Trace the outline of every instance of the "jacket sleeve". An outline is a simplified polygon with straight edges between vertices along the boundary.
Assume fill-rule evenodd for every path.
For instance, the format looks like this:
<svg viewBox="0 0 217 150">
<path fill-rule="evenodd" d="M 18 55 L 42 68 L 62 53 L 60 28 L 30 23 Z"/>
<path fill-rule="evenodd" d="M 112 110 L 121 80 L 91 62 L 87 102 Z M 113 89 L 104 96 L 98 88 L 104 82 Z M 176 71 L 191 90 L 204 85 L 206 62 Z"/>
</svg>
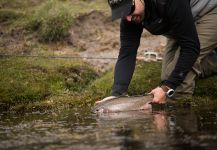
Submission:
<svg viewBox="0 0 217 150">
<path fill-rule="evenodd" d="M 172 0 L 169 7 L 170 9 L 168 12 L 168 17 L 169 15 L 168 19 L 172 26 L 172 30 L 171 31 L 172 35 L 177 41 L 181 48 L 179 57 L 174 69 L 171 74 L 167 80 L 162 81 L 162 84 L 165 84 L 170 87 L 174 89 L 182 83 L 185 78 L 187 74 L 191 69 L 195 62 L 200 52 L 200 45 L 196 28 L 193 18 L 190 5 L 189 0 Z"/>
<path fill-rule="evenodd" d="M 120 29 L 120 33 L 121 47 L 120 49 L 125 51 L 129 51 L 133 52 L 134 50 L 134 52 L 138 49 L 140 42 L 141 34 L 143 30 L 142 24 L 138 24 L 133 22 L 128 22 L 127 20 L 123 19 L 121 20 Z"/>
<path fill-rule="evenodd" d="M 128 21 L 122 19 L 121 21 L 120 28 L 120 37 L 121 45 L 117 62 L 115 67 L 114 78 L 114 83 L 112 91 L 113 96 L 114 95 L 120 95 L 126 92 L 130 83 L 135 68 L 136 56 L 138 47 L 139 47 L 141 35 L 143 29 L 141 24 L 137 24 L 132 22 L 128 22 Z"/>
</svg>

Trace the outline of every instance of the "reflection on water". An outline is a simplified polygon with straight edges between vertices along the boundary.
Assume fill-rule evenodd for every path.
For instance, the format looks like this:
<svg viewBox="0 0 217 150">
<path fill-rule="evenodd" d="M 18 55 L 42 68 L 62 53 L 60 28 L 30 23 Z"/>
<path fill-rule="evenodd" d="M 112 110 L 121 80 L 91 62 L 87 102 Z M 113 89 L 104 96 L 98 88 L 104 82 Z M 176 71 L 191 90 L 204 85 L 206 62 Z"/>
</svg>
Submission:
<svg viewBox="0 0 217 150">
<path fill-rule="evenodd" d="M 129 150 L 133 149 L 140 150 L 154 150 L 165 149 L 169 150 L 194 149 L 205 149 L 214 150 L 217 146 L 217 110 L 213 109 L 190 110 L 188 109 L 164 111 L 144 112 L 136 111 L 121 113 L 106 114 L 98 116 L 90 113 L 89 109 L 85 111 L 81 110 L 71 110 L 73 109 L 59 112 L 41 113 L 37 112 L 30 114 L 21 115 L 9 114 L 0 114 L 0 149 L 70 149 L 81 150 L 85 149 L 92 150 L 98 149 L 119 150 Z"/>
</svg>

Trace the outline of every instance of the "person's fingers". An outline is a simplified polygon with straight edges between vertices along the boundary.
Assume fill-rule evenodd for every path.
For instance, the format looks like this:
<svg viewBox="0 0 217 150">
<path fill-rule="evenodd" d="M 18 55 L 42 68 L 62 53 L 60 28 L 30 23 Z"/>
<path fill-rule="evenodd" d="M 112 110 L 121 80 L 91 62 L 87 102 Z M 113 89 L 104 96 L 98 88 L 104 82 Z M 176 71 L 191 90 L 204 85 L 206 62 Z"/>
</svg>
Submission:
<svg viewBox="0 0 217 150">
<path fill-rule="evenodd" d="M 158 98 L 154 97 L 152 101 L 152 102 L 157 103 L 159 102 Z"/>
<path fill-rule="evenodd" d="M 151 102 L 149 102 L 145 104 L 143 108 L 145 110 L 153 109 L 152 108 Z"/>
<path fill-rule="evenodd" d="M 152 101 L 155 103 L 161 104 L 164 103 L 164 99 L 163 101 L 162 98 L 163 97 L 155 96 Z"/>
<path fill-rule="evenodd" d="M 154 103 L 161 104 L 165 104 L 167 102 L 164 100 L 159 100 L 161 99 L 156 97 L 154 98 L 153 98 L 152 102 Z"/>
</svg>

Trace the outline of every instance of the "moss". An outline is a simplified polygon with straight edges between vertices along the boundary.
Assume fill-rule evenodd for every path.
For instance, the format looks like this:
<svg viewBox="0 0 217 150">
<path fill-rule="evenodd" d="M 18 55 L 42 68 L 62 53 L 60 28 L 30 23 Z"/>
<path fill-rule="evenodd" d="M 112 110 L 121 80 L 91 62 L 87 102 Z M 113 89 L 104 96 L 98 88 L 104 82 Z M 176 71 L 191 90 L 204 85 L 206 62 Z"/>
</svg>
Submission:
<svg viewBox="0 0 217 150">
<path fill-rule="evenodd" d="M 132 95 L 136 95 L 143 94 L 146 92 L 147 92 L 159 84 L 160 80 L 160 68 L 161 64 L 156 62 L 147 63 L 145 62 L 140 62 L 138 63 L 137 63 L 133 77 L 129 87 L 128 94 Z M 103 96 L 108 95 L 112 92 L 111 91 L 113 80 L 113 70 L 112 70 L 108 72 L 102 77 L 103 78 L 98 79 L 92 83 L 89 89 L 94 91 L 94 93 L 103 94 Z"/>
<path fill-rule="evenodd" d="M 129 94 L 132 95 L 139 95 L 144 94 L 148 92 L 150 92 L 150 90 L 159 85 L 160 81 L 161 63 L 157 62 L 149 62 L 151 63 L 143 62 L 139 62 L 136 67 L 135 72 L 132 79 L 131 83 L 129 87 Z"/>
<path fill-rule="evenodd" d="M 105 97 L 103 96 L 108 96 L 111 92 L 112 85 L 113 81 L 113 71 L 111 70 L 109 71 L 102 76 L 101 78 L 97 79 L 91 83 L 91 84 L 87 89 L 88 92 L 86 93 L 93 93 L 90 95 L 96 95 L 100 96 L 98 95 Z"/>
<path fill-rule="evenodd" d="M 197 81 L 196 84 L 197 85 L 195 89 L 195 95 L 198 96 L 205 96 L 205 95 L 211 98 L 216 98 L 217 96 L 217 76 L 213 76 L 215 77 L 211 77 L 206 79 L 202 79 Z"/>
<path fill-rule="evenodd" d="M 63 91 L 57 92 L 53 92 L 51 95 L 40 101 L 38 100 L 27 104 L 21 104 L 13 106 L 13 110 L 20 111 L 27 111 L 53 109 L 58 109 L 68 107 L 79 107 L 90 106 L 94 104 L 94 102 L 103 98 L 110 95 L 113 82 L 113 69 L 107 72 L 100 77 L 96 78 L 96 74 L 90 73 L 88 67 L 85 69 L 83 68 L 85 64 L 81 65 L 80 63 L 74 63 L 73 66 L 56 62 L 57 68 L 57 72 L 53 72 L 61 75 L 64 79 L 69 78 L 76 78 L 77 82 L 67 85 L 68 83 L 64 81 L 64 88 L 72 88 L 72 92 Z M 139 62 L 137 64 L 133 78 L 129 88 L 129 95 L 139 95 L 148 92 L 159 84 L 160 80 L 160 68 L 161 64 L 156 62 L 151 63 Z M 215 87 L 211 88 L 211 93 L 207 90 L 214 85 L 209 83 L 216 81 L 216 77 L 211 78 L 199 81 L 196 89 L 194 97 L 190 99 L 184 99 L 177 101 L 177 106 L 182 108 L 185 107 L 203 107 L 212 105 L 213 106 L 217 106 Z M 37 70 L 41 70 L 41 72 L 47 72 L 52 68 L 50 63 L 46 63 L 46 69 L 38 67 Z M 43 66 L 41 61 L 34 64 L 38 66 Z M 81 91 L 79 88 L 84 86 Z M 78 76 L 83 76 L 83 78 L 77 77 Z M 85 74 L 89 74 L 89 75 L 85 76 Z M 54 82 L 48 82 L 51 84 Z M 80 80 L 85 79 L 86 81 Z M 87 83 L 87 86 L 84 85 Z"/>
<path fill-rule="evenodd" d="M 12 9 L 1 9 L 0 12 L 0 22 L 7 22 L 15 20 L 23 16 L 24 15 L 20 12 L 16 11 Z"/>
<path fill-rule="evenodd" d="M 158 85 L 160 81 L 160 63 L 156 62 L 148 63 L 142 62 L 138 62 L 140 63 L 137 63 L 133 77 L 129 87 L 128 94 L 131 95 L 140 95 L 150 91 L 150 90 Z M 83 98 L 88 102 L 92 104 L 96 101 L 101 99 L 104 97 L 111 95 L 111 91 L 113 82 L 113 70 L 111 70 L 106 73 L 100 78 L 93 81 L 87 89 L 85 94 L 89 98 Z M 86 99 L 87 99 L 89 100 L 87 101 Z"/>
<path fill-rule="evenodd" d="M 82 62 L 78 62 L 59 60 L 53 60 L 38 58 L 28 58 L 26 59 L 13 58 L 9 59 L 5 59 L 1 60 L 0 85 L 0 102 L 2 107 L 9 108 L 14 105 L 31 103 L 41 101 L 47 99 L 48 96 L 51 96 L 69 91 L 74 92 L 78 91 L 82 91 L 88 85 L 91 80 L 95 79 L 97 75 L 95 71 L 86 64 Z M 66 79 L 70 77 L 76 77 L 78 80 L 70 81 L 70 85 Z"/>
<path fill-rule="evenodd" d="M 141 95 L 151 91 L 154 88 L 159 85 L 160 81 L 161 63 L 155 62 L 148 63 L 144 62 L 141 62 L 137 63 L 135 71 L 131 82 L 129 87 L 128 94 L 131 95 Z M 183 106 L 197 106 L 212 105 L 216 105 L 217 103 L 216 99 L 217 95 L 217 87 L 216 83 L 217 77 L 212 77 L 207 79 L 201 80 L 198 81 L 197 84 L 193 98 L 189 99 L 183 99 L 179 101 L 178 100 L 178 105 Z M 84 100 L 92 104 L 97 100 L 102 99 L 102 98 L 110 95 L 113 81 L 113 70 L 111 70 L 108 72 L 100 78 L 94 81 L 86 91 L 85 95 L 86 93 L 87 98 L 84 98 Z"/>
<path fill-rule="evenodd" d="M 97 75 L 94 71 L 94 70 L 86 66 L 78 66 L 66 67 L 62 66 L 64 67 L 59 67 L 58 71 L 64 76 L 65 80 L 65 87 L 70 90 L 72 91 L 81 92 L 89 83 L 95 79 L 96 79 Z"/>
<path fill-rule="evenodd" d="M 35 101 L 43 99 L 54 91 L 54 88 L 52 89 L 53 84 L 57 86 L 58 85 L 59 86 L 55 88 L 55 90 L 60 90 L 64 88 L 57 81 L 60 77 L 59 78 L 56 74 L 50 75 L 53 73 L 45 68 L 40 67 L 36 67 L 33 65 L 27 60 L 27 61 L 23 60 L 19 60 L 9 59 L 11 60 L 7 60 L 1 61 L 2 66 L 2 70 L 0 74 L 1 78 L 0 83 L 1 84 L 0 89 L 1 89 L 0 96 L 1 102 L 6 103 L 12 105 L 19 103 L 26 103 Z M 49 81 L 51 76 L 53 81 Z"/>
</svg>

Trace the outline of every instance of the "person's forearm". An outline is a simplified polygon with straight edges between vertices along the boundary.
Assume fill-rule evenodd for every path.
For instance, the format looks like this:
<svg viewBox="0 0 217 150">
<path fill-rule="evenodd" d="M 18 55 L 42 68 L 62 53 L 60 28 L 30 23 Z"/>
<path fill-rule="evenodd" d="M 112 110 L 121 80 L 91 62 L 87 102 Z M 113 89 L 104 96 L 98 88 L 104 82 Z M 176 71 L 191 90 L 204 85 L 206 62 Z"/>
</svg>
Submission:
<svg viewBox="0 0 217 150">
<path fill-rule="evenodd" d="M 185 78 L 187 74 L 191 69 L 195 62 L 199 54 L 200 50 L 200 45 L 198 37 L 197 32 L 191 11 L 190 5 L 188 0 L 184 0 L 180 1 L 181 0 L 176 0 L 171 2 L 172 7 L 174 8 L 170 11 L 171 14 L 168 19 L 171 21 L 172 27 L 172 32 L 173 36 L 177 41 L 179 45 L 181 48 L 178 60 L 174 69 L 168 79 L 162 82 L 171 88 L 176 89 L 176 87 L 180 85 L 183 81 Z"/>
<path fill-rule="evenodd" d="M 115 67 L 114 78 L 114 83 L 112 91 L 112 95 L 117 96 L 117 95 L 121 95 L 126 92 L 130 83 L 135 67 L 136 58 L 137 52 L 138 47 L 139 47 L 142 30 L 142 27 L 139 25 L 131 22 L 127 22 L 123 20 L 122 19 L 121 26 L 121 32 L 120 36 L 121 42 L 121 46 L 118 58 L 118 60 Z"/>
</svg>

